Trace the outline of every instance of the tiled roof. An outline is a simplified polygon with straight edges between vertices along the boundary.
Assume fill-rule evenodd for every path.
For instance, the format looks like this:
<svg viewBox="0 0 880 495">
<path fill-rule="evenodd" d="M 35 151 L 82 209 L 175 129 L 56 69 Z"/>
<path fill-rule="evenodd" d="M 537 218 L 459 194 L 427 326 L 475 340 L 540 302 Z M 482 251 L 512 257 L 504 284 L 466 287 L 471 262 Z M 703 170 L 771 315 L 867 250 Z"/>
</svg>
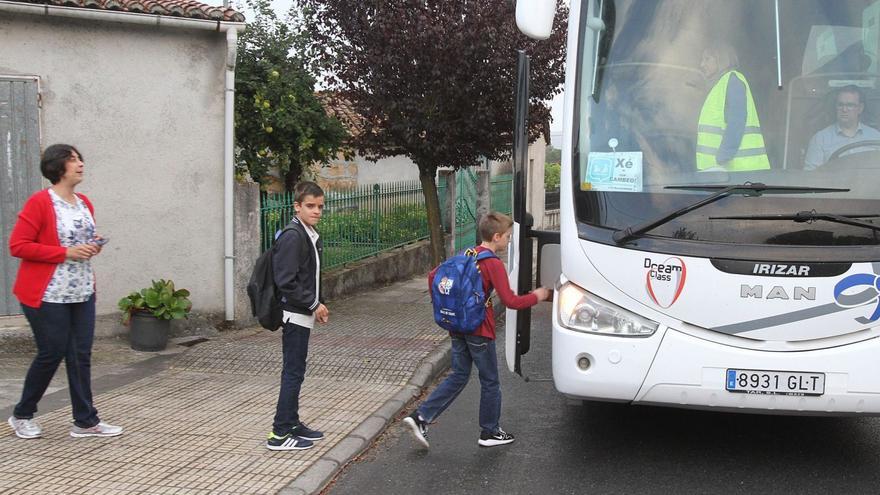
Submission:
<svg viewBox="0 0 880 495">
<path fill-rule="evenodd" d="M 329 115 L 337 118 L 343 125 L 351 136 L 359 136 L 363 131 L 363 117 L 356 112 L 352 107 L 351 102 L 344 97 L 336 93 L 330 92 L 316 92 L 316 96 L 322 103 L 325 109 Z"/>
<path fill-rule="evenodd" d="M 230 8 L 217 7 L 190 0 L 10 0 L 22 3 L 95 9 L 157 15 L 230 22 L 245 22 L 244 15 Z"/>
</svg>

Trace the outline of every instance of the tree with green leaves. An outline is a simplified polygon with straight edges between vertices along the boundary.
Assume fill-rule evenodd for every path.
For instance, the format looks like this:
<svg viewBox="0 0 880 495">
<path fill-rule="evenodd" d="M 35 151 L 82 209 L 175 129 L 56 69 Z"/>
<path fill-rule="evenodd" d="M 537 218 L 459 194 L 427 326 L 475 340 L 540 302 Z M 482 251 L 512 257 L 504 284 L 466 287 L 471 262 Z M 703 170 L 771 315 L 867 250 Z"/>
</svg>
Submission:
<svg viewBox="0 0 880 495">
<path fill-rule="evenodd" d="M 326 77 L 327 85 L 349 101 L 362 120 L 363 131 L 352 138 L 352 145 L 369 160 L 404 154 L 417 164 L 425 197 L 435 263 L 443 258 L 443 238 L 435 177 L 439 167 L 461 168 L 478 165 L 484 157 L 497 160 L 510 154 L 512 146 L 517 49 L 524 49 L 531 59 L 530 139 L 537 139 L 550 117 L 547 101 L 560 91 L 564 70 L 564 45 L 568 8 L 559 1 L 552 38 L 540 42 L 528 39 L 517 30 L 513 1 L 497 0 L 299 0 L 293 11 L 309 36 L 309 55 Z"/>
<path fill-rule="evenodd" d="M 544 187 L 546 191 L 558 190 L 560 186 L 561 164 L 557 162 L 558 163 L 546 163 L 545 166 Z"/>
<path fill-rule="evenodd" d="M 248 171 L 255 180 L 264 182 L 271 170 L 277 170 L 283 179 L 287 190 L 291 190 L 306 168 L 314 163 L 328 163 L 340 149 L 346 136 L 345 127 L 335 118 L 328 115 L 314 91 L 316 81 L 297 54 L 301 54 L 306 42 L 303 34 L 294 30 L 288 22 L 280 20 L 272 9 L 269 0 L 249 0 L 248 4 L 255 16 L 239 39 L 236 72 L 235 121 L 236 143 L 236 164 L 239 172 Z"/>
<path fill-rule="evenodd" d="M 561 149 L 550 146 L 547 146 L 545 153 L 545 163 L 561 163 Z"/>
</svg>

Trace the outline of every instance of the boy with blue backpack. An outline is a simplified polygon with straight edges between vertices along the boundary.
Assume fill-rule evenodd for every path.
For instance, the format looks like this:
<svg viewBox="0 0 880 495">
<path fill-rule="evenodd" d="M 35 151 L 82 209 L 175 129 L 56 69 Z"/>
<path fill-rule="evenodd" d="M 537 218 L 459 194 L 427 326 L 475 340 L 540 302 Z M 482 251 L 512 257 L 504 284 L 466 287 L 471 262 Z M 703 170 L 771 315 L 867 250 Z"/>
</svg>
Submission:
<svg viewBox="0 0 880 495">
<path fill-rule="evenodd" d="M 550 298 L 551 293 L 547 288 L 540 287 L 522 296 L 514 294 L 509 284 L 505 266 L 495 253 L 506 249 L 510 239 L 513 222 L 510 217 L 493 211 L 482 218 L 478 227 L 482 243 L 464 254 L 451 258 L 433 270 L 428 277 L 436 321 L 443 328 L 449 330 L 452 343 L 452 372 L 415 411 L 403 420 L 411 429 L 417 441 L 428 449 L 427 428 L 455 399 L 465 387 L 469 379 L 472 364 L 476 366 L 481 384 L 479 421 L 481 430 L 478 445 L 486 447 L 509 444 L 514 441 L 514 436 L 502 430 L 499 425 L 501 409 L 501 396 L 495 342 L 495 318 L 489 293 L 494 289 L 505 306 L 513 310 L 525 309 Z"/>
</svg>

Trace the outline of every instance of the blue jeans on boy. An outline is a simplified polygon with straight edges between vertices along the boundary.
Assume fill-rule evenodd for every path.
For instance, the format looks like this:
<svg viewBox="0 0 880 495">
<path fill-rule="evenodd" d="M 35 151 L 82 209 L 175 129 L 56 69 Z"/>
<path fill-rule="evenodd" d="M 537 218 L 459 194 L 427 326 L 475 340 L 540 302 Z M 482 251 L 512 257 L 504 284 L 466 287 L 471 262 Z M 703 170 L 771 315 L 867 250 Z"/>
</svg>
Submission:
<svg viewBox="0 0 880 495">
<path fill-rule="evenodd" d="M 298 409 L 300 392 L 306 369 L 310 329 L 289 322 L 283 324 L 282 330 L 283 364 L 279 396 L 273 426 L 273 432 L 279 436 L 285 435 L 300 423 Z"/>
<path fill-rule="evenodd" d="M 469 379 L 472 363 L 477 367 L 481 387 L 480 400 L 479 421 L 482 432 L 492 434 L 498 431 L 501 411 L 501 393 L 498 372 L 495 341 L 485 337 L 453 334 L 451 338 L 452 342 L 452 372 L 418 408 L 419 415 L 429 423 L 433 422 L 456 398 L 465 387 Z"/>
<path fill-rule="evenodd" d="M 95 321 L 95 295 L 88 300 L 81 303 L 55 303 L 43 302 L 39 308 L 22 305 L 23 311 L 31 327 L 37 349 L 37 353 L 27 373 L 20 402 L 14 408 L 13 415 L 20 419 L 32 419 L 37 410 L 37 405 L 47 389 L 61 361 L 65 359 L 74 424 L 82 428 L 88 428 L 100 423 L 93 401 L 90 378 L 90 367 Z"/>
</svg>

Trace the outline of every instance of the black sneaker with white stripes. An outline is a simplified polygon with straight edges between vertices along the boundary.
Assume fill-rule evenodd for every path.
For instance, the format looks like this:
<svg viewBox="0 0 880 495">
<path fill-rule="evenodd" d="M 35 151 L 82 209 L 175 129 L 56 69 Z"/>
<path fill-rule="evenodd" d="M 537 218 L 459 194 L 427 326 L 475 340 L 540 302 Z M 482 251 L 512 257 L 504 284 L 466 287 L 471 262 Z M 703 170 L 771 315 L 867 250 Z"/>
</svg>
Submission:
<svg viewBox="0 0 880 495">
<path fill-rule="evenodd" d="M 276 451 L 297 450 L 305 450 L 313 447 L 314 443 L 310 440 L 288 434 L 282 436 L 278 436 L 273 431 L 269 436 L 266 443 L 267 449 Z"/>
<path fill-rule="evenodd" d="M 309 428 L 305 423 L 300 422 L 298 425 L 291 429 L 290 435 L 294 436 L 311 441 L 320 440 L 324 438 L 323 432 Z"/>
<path fill-rule="evenodd" d="M 481 446 L 488 447 L 508 444 L 514 442 L 515 439 L 513 435 L 506 432 L 499 428 L 496 432 L 491 434 L 484 432 L 481 433 L 478 443 Z"/>
<path fill-rule="evenodd" d="M 416 440 L 426 448 L 429 448 L 429 444 L 427 438 L 427 422 L 420 417 L 417 410 L 403 419 L 404 423 L 409 426 Z"/>
</svg>

